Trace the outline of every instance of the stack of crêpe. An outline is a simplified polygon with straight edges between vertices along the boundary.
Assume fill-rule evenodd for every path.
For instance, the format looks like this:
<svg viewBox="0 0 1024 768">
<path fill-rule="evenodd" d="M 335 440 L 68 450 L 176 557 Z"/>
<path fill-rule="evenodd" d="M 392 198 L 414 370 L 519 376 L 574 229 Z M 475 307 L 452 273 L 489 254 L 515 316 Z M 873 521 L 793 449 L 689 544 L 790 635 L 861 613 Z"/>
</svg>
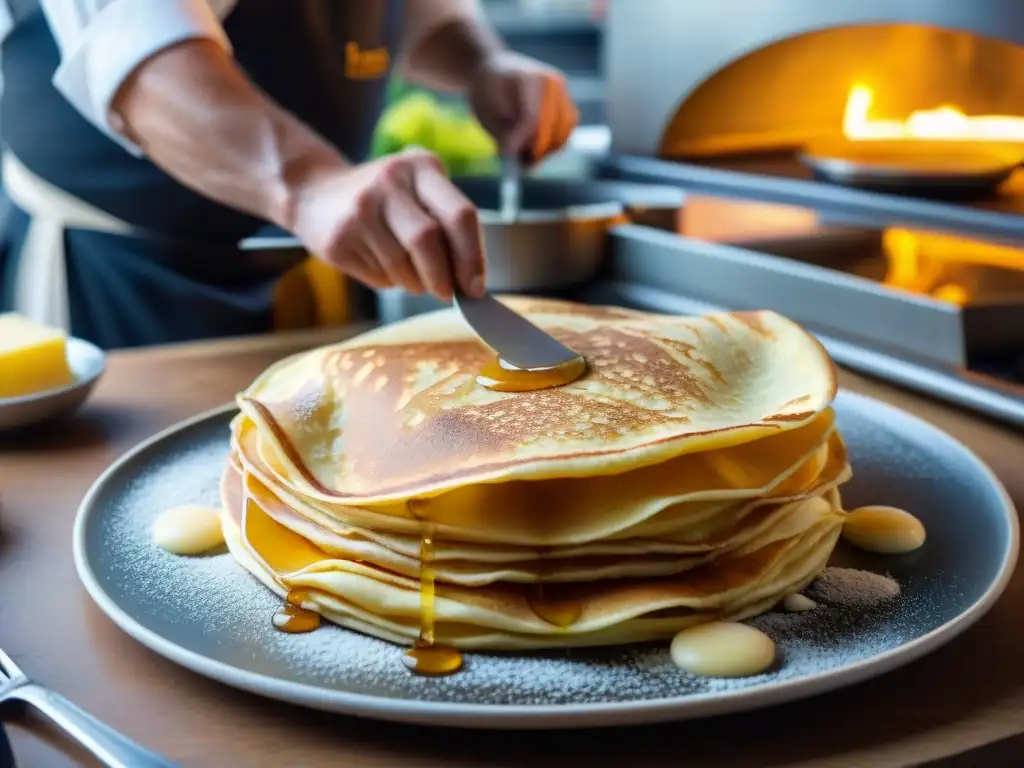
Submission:
<svg viewBox="0 0 1024 768">
<path fill-rule="evenodd" d="M 810 583 L 824 568 L 840 533 L 843 515 L 837 489 L 851 474 L 831 406 L 837 386 L 832 363 L 821 346 L 798 325 L 769 311 L 678 318 L 546 300 L 502 299 L 585 357 L 590 368 L 583 377 L 565 386 L 524 392 L 497 392 L 478 383 L 477 372 L 495 356 L 452 309 L 433 312 L 285 360 L 266 371 L 237 399 L 242 413 L 233 422 L 233 446 L 222 485 L 226 539 L 235 558 L 269 588 L 342 627 L 412 646 L 426 629 L 436 642 L 464 649 L 519 649 L 620 644 L 665 637 L 703 621 L 754 616 Z"/>
</svg>

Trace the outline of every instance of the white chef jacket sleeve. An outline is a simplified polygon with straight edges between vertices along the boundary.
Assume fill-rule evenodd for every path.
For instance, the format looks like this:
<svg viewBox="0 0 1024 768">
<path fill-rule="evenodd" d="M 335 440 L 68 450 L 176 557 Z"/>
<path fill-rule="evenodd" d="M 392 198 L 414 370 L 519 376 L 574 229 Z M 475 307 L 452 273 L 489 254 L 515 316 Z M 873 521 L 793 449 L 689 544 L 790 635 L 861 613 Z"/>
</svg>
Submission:
<svg viewBox="0 0 1024 768">
<path fill-rule="evenodd" d="M 457 20 L 477 18 L 480 13 L 479 0 L 406 0 L 404 7 L 403 29 L 401 37 L 400 52 L 403 59 L 435 29 Z"/>
<path fill-rule="evenodd" d="M 135 155 L 141 155 L 141 150 L 123 136 L 111 122 L 110 105 L 119 88 L 139 65 L 156 53 L 174 44 L 191 39 L 211 39 L 230 51 L 230 44 L 219 20 L 207 0 L 41 0 L 41 5 L 61 52 L 61 62 L 53 78 L 53 85 L 81 114 Z"/>
</svg>

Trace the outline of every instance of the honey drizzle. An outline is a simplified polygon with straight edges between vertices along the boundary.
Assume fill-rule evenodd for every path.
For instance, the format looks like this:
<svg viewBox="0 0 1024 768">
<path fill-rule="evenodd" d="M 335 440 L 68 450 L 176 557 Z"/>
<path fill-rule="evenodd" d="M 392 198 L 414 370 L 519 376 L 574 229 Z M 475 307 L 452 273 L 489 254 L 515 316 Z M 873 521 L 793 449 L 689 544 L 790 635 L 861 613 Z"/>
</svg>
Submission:
<svg viewBox="0 0 1024 768">
<path fill-rule="evenodd" d="M 540 578 L 534 586 L 532 593 L 527 598 L 528 605 L 539 618 L 555 626 L 561 630 L 565 630 L 579 619 L 582 614 L 583 607 L 579 600 L 563 597 L 551 597 L 546 594 L 544 575 L 541 574 Z M 543 558 L 539 562 L 544 563 Z"/>
<path fill-rule="evenodd" d="M 426 530 L 420 539 L 420 633 L 417 643 L 422 646 L 429 647 L 434 645 L 435 603 L 435 580 L 433 534 L 432 530 Z"/>
<path fill-rule="evenodd" d="M 301 603 L 307 596 L 307 592 L 291 589 L 287 595 L 285 604 L 275 613 L 272 620 L 275 627 L 281 631 L 289 633 L 301 633 L 313 631 L 320 626 L 321 618 L 319 614 L 302 607 Z"/>
<path fill-rule="evenodd" d="M 428 523 L 423 523 L 420 546 L 420 590 L 420 632 L 414 646 L 403 654 L 403 663 L 414 673 L 426 676 L 442 676 L 451 674 L 461 669 L 463 662 L 461 654 L 455 647 L 435 643 L 436 596 L 434 558 L 434 527 Z M 422 517 L 416 514 L 416 499 L 408 503 L 409 514 L 423 522 Z"/>
<path fill-rule="evenodd" d="M 523 392 L 563 386 L 576 381 L 587 372 L 587 363 L 581 355 L 549 368 L 523 369 L 517 368 L 498 357 L 482 366 L 476 377 L 477 383 L 483 387 L 502 392 Z"/>
<path fill-rule="evenodd" d="M 566 629 L 578 620 L 582 613 L 582 606 L 578 600 L 559 600 L 545 599 L 542 591 L 538 589 L 536 597 L 529 599 L 530 607 L 538 617 L 562 630 Z"/>
</svg>

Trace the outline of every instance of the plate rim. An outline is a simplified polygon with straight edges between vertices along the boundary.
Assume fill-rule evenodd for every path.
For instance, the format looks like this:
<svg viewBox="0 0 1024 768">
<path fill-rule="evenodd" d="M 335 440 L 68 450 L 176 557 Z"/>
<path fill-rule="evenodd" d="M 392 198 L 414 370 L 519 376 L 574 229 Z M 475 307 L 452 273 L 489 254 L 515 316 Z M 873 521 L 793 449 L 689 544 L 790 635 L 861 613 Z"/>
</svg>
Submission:
<svg viewBox="0 0 1024 768">
<path fill-rule="evenodd" d="M 248 671 L 188 649 L 143 626 L 108 595 L 93 572 L 86 555 L 85 533 L 91 517 L 100 509 L 96 500 L 113 478 L 143 452 L 185 430 L 237 410 L 236 403 L 227 403 L 170 425 L 124 452 L 99 474 L 79 504 L 73 527 L 73 555 L 77 576 L 94 602 L 115 625 L 146 648 L 193 672 L 226 685 L 261 696 L 332 713 L 419 725 L 497 730 L 521 729 L 544 730 L 638 725 L 688 720 L 747 711 L 807 698 L 871 679 L 911 663 L 954 639 L 986 615 L 1008 586 L 1017 565 L 1020 543 L 1020 525 L 1015 504 L 998 477 L 976 453 L 946 431 L 913 414 L 872 397 L 843 388 L 842 398 L 859 401 L 892 419 L 909 421 L 951 444 L 985 478 L 1001 500 L 1009 531 L 997 574 L 980 597 L 958 615 L 925 634 L 905 644 L 831 670 L 753 688 L 618 702 L 596 702 L 565 704 L 487 704 L 395 698 L 327 688 Z"/>
<path fill-rule="evenodd" d="M 65 343 L 83 347 L 88 353 L 97 356 L 99 364 L 95 371 L 80 378 L 73 369 L 74 381 L 63 386 L 29 394 L 12 397 L 0 398 L 0 409 L 12 408 L 57 397 L 70 392 L 93 386 L 106 371 L 107 363 L 107 356 L 103 349 L 89 341 L 78 337 L 68 336 Z"/>
</svg>

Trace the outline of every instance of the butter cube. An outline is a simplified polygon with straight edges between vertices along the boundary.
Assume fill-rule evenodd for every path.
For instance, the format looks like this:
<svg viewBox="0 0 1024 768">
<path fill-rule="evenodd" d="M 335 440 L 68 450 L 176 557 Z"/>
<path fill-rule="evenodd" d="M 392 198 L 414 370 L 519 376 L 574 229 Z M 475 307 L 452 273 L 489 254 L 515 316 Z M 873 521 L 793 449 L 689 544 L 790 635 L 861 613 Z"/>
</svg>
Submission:
<svg viewBox="0 0 1024 768">
<path fill-rule="evenodd" d="M 15 313 L 0 314 L 0 398 L 20 397 L 62 387 L 72 383 L 74 377 L 67 360 L 66 337 L 61 331 L 39 324 Z"/>
</svg>

